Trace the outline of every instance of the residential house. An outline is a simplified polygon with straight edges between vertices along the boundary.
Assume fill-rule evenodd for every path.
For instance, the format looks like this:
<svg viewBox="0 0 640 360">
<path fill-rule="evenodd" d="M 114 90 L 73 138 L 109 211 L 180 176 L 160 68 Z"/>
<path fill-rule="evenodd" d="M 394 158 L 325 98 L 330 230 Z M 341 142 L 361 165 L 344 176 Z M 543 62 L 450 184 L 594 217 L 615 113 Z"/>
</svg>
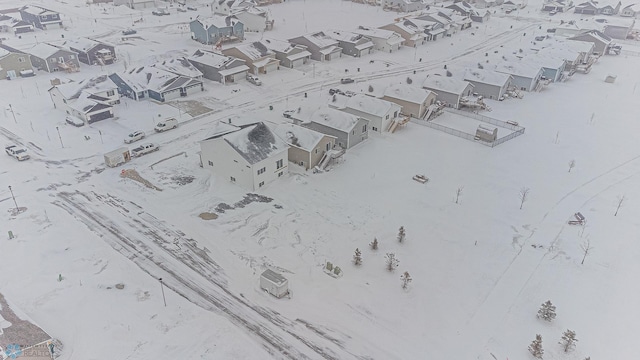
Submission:
<svg viewBox="0 0 640 360">
<path fill-rule="evenodd" d="M 395 84 L 386 88 L 381 99 L 396 103 L 402 107 L 401 112 L 402 114 L 416 118 L 422 118 L 426 113 L 429 106 L 435 103 L 437 94 L 431 91 L 426 90 L 418 86 L 414 86 L 405 84 Z"/>
<path fill-rule="evenodd" d="M 244 32 L 260 32 L 273 29 L 274 21 L 269 11 L 265 9 L 257 7 L 250 7 L 233 11 L 232 12 L 232 16 L 242 22 L 244 27 Z"/>
<path fill-rule="evenodd" d="M 441 76 L 437 74 L 433 74 L 426 78 L 422 85 L 424 89 L 434 92 L 436 95 L 436 100 L 444 103 L 449 107 L 458 108 L 463 97 L 469 96 L 473 93 L 474 85 L 467 81 L 451 77 Z"/>
<path fill-rule="evenodd" d="M 203 80 L 203 73 L 196 67 L 191 63 L 187 57 L 181 56 L 179 57 L 173 57 L 167 58 L 157 62 L 149 65 L 159 69 L 196 80 Z"/>
<path fill-rule="evenodd" d="M 56 26 L 62 29 L 63 24 L 59 13 L 45 8 L 33 5 L 28 5 L 19 9 L 22 20 L 32 24 L 34 27 L 45 30 L 52 28 Z"/>
<path fill-rule="evenodd" d="M 426 42 L 426 38 L 424 33 L 422 29 L 420 28 L 410 20 L 400 20 L 400 21 L 379 27 L 381 29 L 392 31 L 400 35 L 404 40 L 404 45 L 410 47 L 416 47 L 417 45 L 421 45 Z"/>
<path fill-rule="evenodd" d="M 40 43 L 25 52 L 29 54 L 34 68 L 48 72 L 63 71 L 77 71 L 80 67 L 76 52 L 74 52 L 45 43 Z"/>
<path fill-rule="evenodd" d="M 244 60 L 252 73 L 255 74 L 265 74 L 279 69 L 280 61 L 276 57 L 275 52 L 270 50 L 261 42 L 251 42 L 253 43 L 244 44 L 229 48 L 222 51 L 223 55 L 229 56 Z"/>
<path fill-rule="evenodd" d="M 313 168 L 319 164 L 325 153 L 333 148 L 336 141 L 336 137 L 324 134 L 298 125 L 290 124 L 280 124 L 273 129 L 274 134 L 289 144 L 288 155 L 288 160 L 302 167 L 306 170 Z"/>
<path fill-rule="evenodd" d="M 612 17 L 613 18 L 608 18 L 606 23 L 602 32 L 605 35 L 613 39 L 626 40 L 630 34 L 634 31 L 635 23 L 635 19 L 631 19 L 631 20 Z"/>
<path fill-rule="evenodd" d="M 360 26 L 353 32 L 355 33 L 364 36 L 372 41 L 374 45 L 374 49 L 380 51 L 387 52 L 391 53 L 391 52 L 399 50 L 402 45 L 404 40 L 400 34 L 390 30 L 371 28 Z"/>
<path fill-rule="evenodd" d="M 207 18 L 202 18 L 199 16 L 194 20 L 189 23 L 191 35 L 191 39 L 192 39 L 204 44 L 215 45 L 219 45 L 225 42 L 244 40 L 244 27 L 243 23 L 234 17 L 230 16 L 214 15 Z"/>
<path fill-rule="evenodd" d="M 228 15 L 235 11 L 236 11 L 253 7 L 258 6 L 258 2 L 251 0 L 213 0 L 210 5 L 214 13 L 224 15 Z"/>
<path fill-rule="evenodd" d="M 592 42 L 560 40 L 548 39 L 550 40 L 545 42 L 546 47 L 544 47 L 538 51 L 538 54 L 543 55 L 555 56 L 563 59 L 566 63 L 566 69 L 569 70 L 573 69 L 577 65 L 583 64 L 588 62 L 589 58 L 594 52 L 595 46 Z"/>
<path fill-rule="evenodd" d="M 483 23 L 489 21 L 491 17 L 491 13 L 489 10 L 485 10 L 484 13 L 480 12 L 480 11 L 475 14 L 470 14 L 470 19 L 475 22 L 478 22 Z"/>
<path fill-rule="evenodd" d="M 19 50 L 0 44 L 0 79 L 12 79 L 27 72 L 32 71 L 33 67 L 29 55 Z"/>
<path fill-rule="evenodd" d="M 65 41 L 61 47 L 65 48 L 76 53 L 79 61 L 89 65 L 108 65 L 113 64 L 116 60 L 115 46 L 99 41 L 87 38 L 81 38 L 83 37 Z"/>
<path fill-rule="evenodd" d="M 456 29 L 462 30 L 467 29 L 471 27 L 473 22 L 469 15 L 460 15 L 457 11 L 450 9 L 444 8 L 439 9 L 437 14 L 441 17 L 448 20 Z"/>
<path fill-rule="evenodd" d="M 589 42 L 594 44 L 594 55 L 600 55 L 607 54 L 610 47 L 612 43 L 612 39 L 600 32 L 594 30 L 568 38 L 568 40 Z"/>
<path fill-rule="evenodd" d="M 371 131 L 375 131 L 381 134 L 394 121 L 400 116 L 401 106 L 393 102 L 362 94 L 358 94 L 351 97 L 340 95 L 335 95 L 335 101 L 328 102 L 329 107 L 334 108 L 365 119 L 369 121 L 369 127 Z"/>
<path fill-rule="evenodd" d="M 620 16 L 625 17 L 637 17 L 640 12 L 640 4 L 636 3 L 634 3 L 626 6 L 621 10 L 620 15 Z"/>
<path fill-rule="evenodd" d="M 217 134 L 200 142 L 201 150 L 201 161 L 204 168 L 210 170 L 217 176 L 240 186 L 250 191 L 254 191 L 288 174 L 288 151 L 289 147 L 286 142 L 277 136 L 262 122 L 244 125 L 235 129 L 224 129 Z"/>
<path fill-rule="evenodd" d="M 445 8 L 450 9 L 456 11 L 460 14 L 465 16 L 469 16 L 477 12 L 470 4 L 464 1 L 459 1 L 446 6 Z"/>
<path fill-rule="evenodd" d="M 466 69 L 464 76 L 464 80 L 474 85 L 473 91 L 484 98 L 497 100 L 502 98 L 512 85 L 513 78 L 510 74 L 499 73 L 495 71 L 486 69 Z"/>
<path fill-rule="evenodd" d="M 542 77 L 543 71 L 541 66 L 532 64 L 522 61 L 507 61 L 509 62 L 504 62 L 497 65 L 495 71 L 511 75 L 513 78 L 513 85 L 517 90 L 530 91 L 535 91 L 539 90 L 541 85 L 540 81 Z"/>
<path fill-rule="evenodd" d="M 549 11 L 562 12 L 566 12 L 571 8 L 573 4 L 571 0 L 554 0 L 550 1 L 545 1 L 545 2 L 542 7 L 542 11 L 551 12 Z"/>
<path fill-rule="evenodd" d="M 621 5 L 622 5 L 620 1 L 616 1 L 618 2 L 606 3 L 599 3 L 600 7 L 599 10 L 601 15 L 617 15 L 620 11 Z"/>
<path fill-rule="evenodd" d="M 526 6 L 526 4 L 521 1 L 517 0 L 506 0 L 501 4 L 501 8 L 506 11 L 511 11 L 518 10 Z"/>
<path fill-rule="evenodd" d="M 326 35 L 323 31 L 292 38 L 288 40 L 291 44 L 304 45 L 311 54 L 311 59 L 318 61 L 329 61 L 341 57 L 342 53 L 342 48 L 338 45 L 338 41 Z"/>
<path fill-rule="evenodd" d="M 474 0 L 470 2 L 477 8 L 488 8 L 492 7 L 499 6 L 503 3 L 503 0 Z"/>
<path fill-rule="evenodd" d="M 368 120 L 351 114 L 327 107 L 316 110 L 305 119 L 295 120 L 294 118 L 294 122 L 299 125 L 336 138 L 335 144 L 344 149 L 348 149 L 367 139 L 368 137 Z"/>
<path fill-rule="evenodd" d="M 153 8 L 157 7 L 156 1 L 154 0 L 113 0 L 114 7 L 115 6 L 124 5 L 132 9 L 138 10 L 142 9 Z"/>
<path fill-rule="evenodd" d="M 55 108 L 64 111 L 69 115 L 74 116 L 90 124 L 102 120 L 114 117 L 113 106 L 121 102 L 117 86 L 105 75 L 83 80 L 79 82 L 71 82 L 54 86 L 48 90 Z"/>
<path fill-rule="evenodd" d="M 118 73 L 114 73 L 108 76 L 117 86 L 120 94 L 135 100 L 141 100 L 147 97 L 157 101 L 163 102 L 190 95 L 190 94 L 204 90 L 203 81 L 168 72 L 152 66 L 141 66 Z"/>
<path fill-rule="evenodd" d="M 289 68 L 298 67 L 308 63 L 312 55 L 305 46 L 290 43 L 285 41 L 273 39 L 265 39 L 265 44 L 269 49 L 275 53 L 276 59 L 280 60 L 280 65 Z"/>
<path fill-rule="evenodd" d="M 22 20 L 16 19 L 10 16 L 0 15 L 0 32 L 9 32 L 15 35 L 34 31 L 34 26 L 30 23 Z"/>
<path fill-rule="evenodd" d="M 193 55 L 188 58 L 189 62 L 191 63 L 203 74 L 204 78 L 214 81 L 220 82 L 222 84 L 233 83 L 240 79 L 244 79 L 249 69 L 244 60 L 226 56 L 207 50 L 197 50 Z"/>
<path fill-rule="evenodd" d="M 424 34 L 427 41 L 434 41 L 445 36 L 447 31 L 441 23 L 435 21 L 425 20 L 415 18 L 410 20 L 413 24 L 422 29 Z"/>
<path fill-rule="evenodd" d="M 444 29 L 444 36 L 450 36 L 460 30 L 460 26 L 447 16 L 440 12 L 431 12 L 417 17 L 415 20 L 421 20 L 429 22 L 434 22 L 441 25 L 441 28 Z"/>
<path fill-rule="evenodd" d="M 600 11 L 599 7 L 597 3 L 593 1 L 589 1 L 578 4 L 574 8 L 574 13 L 590 15 L 595 15 L 600 13 Z"/>
<path fill-rule="evenodd" d="M 560 57 L 547 54 L 547 55 L 542 54 L 534 54 L 524 57 L 524 60 L 542 68 L 543 72 L 542 78 L 550 80 L 553 82 L 556 82 L 564 80 L 564 74 L 566 66 L 566 61 Z"/>
<path fill-rule="evenodd" d="M 410 12 L 423 10 L 427 7 L 427 3 L 422 0 L 383 0 L 383 7 L 404 12 Z"/>
<path fill-rule="evenodd" d="M 355 57 L 360 57 L 373 52 L 374 46 L 373 42 L 368 38 L 362 35 L 347 31 L 339 30 L 327 30 L 326 35 L 338 41 L 338 45 L 342 48 L 342 52 L 347 55 Z"/>
</svg>

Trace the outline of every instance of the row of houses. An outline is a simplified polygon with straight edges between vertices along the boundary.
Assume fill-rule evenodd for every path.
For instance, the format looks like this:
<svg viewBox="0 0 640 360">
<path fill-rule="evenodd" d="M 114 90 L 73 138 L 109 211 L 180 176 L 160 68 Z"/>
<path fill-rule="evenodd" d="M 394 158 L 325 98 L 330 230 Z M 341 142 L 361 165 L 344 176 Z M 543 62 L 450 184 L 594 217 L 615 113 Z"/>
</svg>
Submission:
<svg viewBox="0 0 640 360">
<path fill-rule="evenodd" d="M 37 28 L 43 30 L 49 29 L 57 27 L 62 29 L 63 23 L 59 13 L 36 5 L 27 5 L 22 7 L 0 10 L 0 32 L 12 33 L 16 35 L 34 31 Z"/>
<path fill-rule="evenodd" d="M 573 8 L 575 13 L 589 15 L 618 15 L 624 17 L 637 17 L 640 12 L 640 3 L 631 3 L 624 5 L 619 1 L 608 2 L 606 1 L 589 1 L 580 3 L 574 6 L 573 0 L 545 0 L 541 11 L 567 12 Z"/>
</svg>

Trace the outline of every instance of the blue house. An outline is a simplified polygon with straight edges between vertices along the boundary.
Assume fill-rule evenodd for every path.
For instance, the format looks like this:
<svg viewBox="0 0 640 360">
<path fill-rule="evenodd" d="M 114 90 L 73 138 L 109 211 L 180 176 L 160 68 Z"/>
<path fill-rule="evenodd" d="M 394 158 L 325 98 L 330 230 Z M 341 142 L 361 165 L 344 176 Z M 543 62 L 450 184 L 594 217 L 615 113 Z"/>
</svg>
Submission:
<svg viewBox="0 0 640 360">
<path fill-rule="evenodd" d="M 225 42 L 239 41 L 244 39 L 244 27 L 243 23 L 233 16 L 214 15 L 214 16 L 206 18 L 201 18 L 199 17 L 192 21 L 190 23 L 191 38 L 204 44 L 212 44 L 219 45 Z"/>
<path fill-rule="evenodd" d="M 23 7 L 19 9 L 22 19 L 25 21 L 40 29 L 47 30 L 45 29 L 50 28 L 56 25 L 61 28 L 63 27 L 61 18 L 59 13 L 54 11 L 49 10 L 41 7 L 32 5 L 28 5 Z"/>
<path fill-rule="evenodd" d="M 162 102 L 186 96 L 199 91 L 204 91 L 203 82 L 198 79 L 176 74 L 155 67 L 147 66 L 149 67 L 142 66 L 119 73 L 114 73 L 108 76 L 116 85 L 120 94 L 135 100 L 141 100 L 147 97 Z"/>
</svg>

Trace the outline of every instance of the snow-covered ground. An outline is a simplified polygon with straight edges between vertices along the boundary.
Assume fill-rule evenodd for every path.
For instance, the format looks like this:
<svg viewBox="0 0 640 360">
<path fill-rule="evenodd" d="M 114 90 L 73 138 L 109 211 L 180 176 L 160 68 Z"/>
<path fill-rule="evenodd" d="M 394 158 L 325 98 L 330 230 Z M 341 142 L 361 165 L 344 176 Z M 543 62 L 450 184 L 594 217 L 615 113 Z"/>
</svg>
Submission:
<svg viewBox="0 0 640 360">
<path fill-rule="evenodd" d="M 40 41 L 57 41 L 75 35 L 95 36 L 116 44 L 120 62 L 103 68 L 83 66 L 77 74 L 39 74 L 35 77 L 0 82 L 0 132 L 4 143 L 18 142 L 28 148 L 33 159 L 19 163 L 6 155 L 0 159 L 1 228 L 17 236 L 0 238 L 3 259 L 0 274 L 0 292 L 66 346 L 61 359 L 262 359 L 266 358 L 311 359 L 528 359 L 527 345 L 541 333 L 546 359 L 632 359 L 635 336 L 640 333 L 637 286 L 640 222 L 640 149 L 637 144 L 640 56 L 603 56 L 589 74 L 580 74 L 520 99 L 487 102 L 495 119 L 514 120 L 526 128 L 525 134 L 492 149 L 411 122 L 392 134 L 375 134 L 354 148 L 327 173 L 314 174 L 290 165 L 291 175 L 258 192 L 272 201 L 239 204 L 247 192 L 199 168 L 199 143 L 217 121 L 240 117 L 280 124 L 283 109 L 320 106 L 329 102 L 328 87 L 360 92 L 413 78 L 415 85 L 446 63 L 453 73 L 484 60 L 486 52 L 510 55 L 552 24 L 535 3 L 506 17 L 498 13 L 487 24 L 418 48 L 309 65 L 300 70 L 285 69 L 262 76 L 262 88 L 244 82 L 227 87 L 205 81 L 206 92 L 189 98 L 213 110 L 211 115 L 192 120 L 185 104 L 124 101 L 116 110 L 117 118 L 78 128 L 64 124 L 65 114 L 54 109 L 47 92 L 52 78 L 78 79 L 113 72 L 171 51 L 189 54 L 200 46 L 189 39 L 185 25 L 194 12 L 159 17 L 103 6 L 86 7 L 83 0 L 37 2 L 62 12 L 69 28 L 35 32 L 5 43 L 23 50 Z M 337 0 L 313 1 L 290 0 L 269 7 L 276 21 L 276 28 L 263 36 L 283 39 L 315 30 L 385 24 L 399 16 L 376 7 Z M 158 117 L 175 116 L 181 121 L 179 129 L 148 137 L 162 149 L 126 164 L 163 191 L 150 189 L 103 165 L 103 153 L 121 146 L 125 134 L 138 128 L 150 133 Z M 259 289 L 259 274 L 268 267 L 288 277 L 293 297 L 278 300 Z M 565 329 L 577 331 L 577 350 L 566 356 L 557 343 Z M 557 320 L 548 324 L 535 317 L 540 304 L 548 299 L 557 306 Z M 336 280 L 322 272 L 327 260 L 341 267 L 345 274 Z M 123 40 L 119 32 L 141 16 L 137 36 Z M 395 253 L 401 263 L 395 272 L 385 271 L 384 254 Z M 578 210 L 588 219 L 585 228 L 566 224 Z M 400 275 L 407 270 L 414 279 L 406 290 L 401 288 Z M 357 268 L 351 261 L 356 247 L 362 251 L 363 264 Z M 406 228 L 407 240 L 400 245 L 395 238 L 400 225 Z M 27 210 L 16 215 L 8 186 L 12 187 L 18 206 Z M 204 212 L 216 212 L 219 218 L 206 221 L 197 216 Z M 356 84 L 339 85 L 346 69 Z M 519 194 L 523 187 L 531 190 L 521 209 Z M 419 173 L 431 179 L 425 185 L 410 179 Z M 0 0 L 1 8 L 16 6 L 18 1 Z M 375 236 L 381 244 L 376 252 L 368 246 Z M 583 243 L 593 247 L 583 263 Z M 614 84 L 603 82 L 607 74 L 618 75 Z M 638 51 L 636 44 L 622 41 L 623 47 Z M 248 40 L 259 40 L 264 34 L 248 34 Z M 464 187 L 456 204 L 456 189 Z M 620 197 L 625 199 L 614 217 Z"/>
</svg>

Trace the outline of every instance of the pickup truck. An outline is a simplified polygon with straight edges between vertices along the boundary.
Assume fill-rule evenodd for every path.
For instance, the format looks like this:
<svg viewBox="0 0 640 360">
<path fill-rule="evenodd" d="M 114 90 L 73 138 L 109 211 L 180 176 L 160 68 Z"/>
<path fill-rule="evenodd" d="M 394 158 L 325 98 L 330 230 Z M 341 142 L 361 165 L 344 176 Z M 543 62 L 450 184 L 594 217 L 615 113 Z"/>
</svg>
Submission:
<svg viewBox="0 0 640 360">
<path fill-rule="evenodd" d="M 12 145 L 5 147 L 5 150 L 8 155 L 13 157 L 20 161 L 26 160 L 30 158 L 30 157 L 25 148 L 18 147 L 17 145 Z"/>
<path fill-rule="evenodd" d="M 151 152 L 159 150 L 159 147 L 152 143 L 145 143 L 135 148 L 131 151 L 131 155 L 134 157 L 138 157 Z"/>
</svg>

